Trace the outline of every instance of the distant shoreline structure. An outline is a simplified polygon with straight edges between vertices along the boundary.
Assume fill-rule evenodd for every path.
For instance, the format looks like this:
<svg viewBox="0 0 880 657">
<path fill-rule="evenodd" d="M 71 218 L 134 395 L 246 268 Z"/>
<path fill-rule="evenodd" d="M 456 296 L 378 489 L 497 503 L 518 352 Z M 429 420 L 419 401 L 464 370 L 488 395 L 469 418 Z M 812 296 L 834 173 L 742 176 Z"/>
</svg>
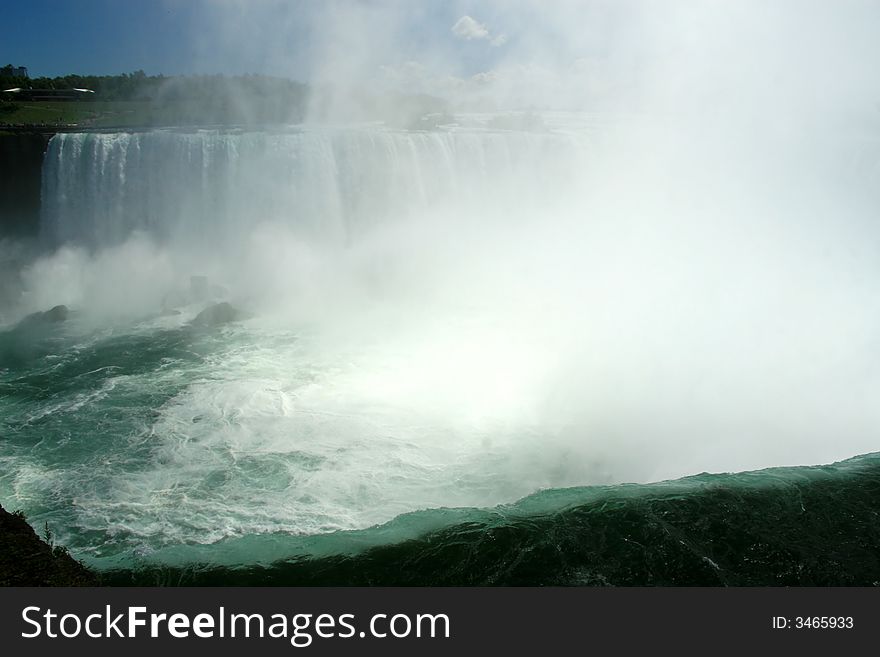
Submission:
<svg viewBox="0 0 880 657">
<path fill-rule="evenodd" d="M 0 93 L 9 95 L 11 99 L 15 100 L 34 101 L 79 101 L 89 97 L 89 94 L 95 95 L 95 91 L 87 88 L 53 89 L 54 88 L 42 89 L 38 89 L 18 87 L 1 90 Z"/>
</svg>

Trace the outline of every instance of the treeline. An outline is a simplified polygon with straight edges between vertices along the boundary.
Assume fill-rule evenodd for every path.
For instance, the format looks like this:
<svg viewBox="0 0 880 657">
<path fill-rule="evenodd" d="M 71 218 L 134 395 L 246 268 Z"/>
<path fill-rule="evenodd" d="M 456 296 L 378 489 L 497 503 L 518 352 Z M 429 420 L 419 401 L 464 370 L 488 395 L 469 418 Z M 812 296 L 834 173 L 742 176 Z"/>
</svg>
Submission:
<svg viewBox="0 0 880 657">
<path fill-rule="evenodd" d="M 438 98 L 421 94 L 377 90 L 367 86 L 351 88 L 317 84 L 313 87 L 290 79 L 254 74 L 235 76 L 222 75 L 150 76 L 141 70 L 114 76 L 73 75 L 31 78 L 9 76 L 12 66 L 0 68 L 0 90 L 14 88 L 41 90 L 88 89 L 96 93 L 77 94 L 74 102 L 53 102 L 49 97 L 33 100 L 19 94 L 0 94 L 0 124 L 14 125 L 60 123 L 99 127 L 189 125 L 289 124 L 304 121 L 308 109 L 311 119 L 335 121 L 381 120 L 391 127 L 407 129 L 428 129 L 453 121 L 449 104 Z"/>
<path fill-rule="evenodd" d="M 308 90 L 305 84 L 282 78 L 251 74 L 241 76 L 207 75 L 180 76 L 146 75 L 143 70 L 110 76 L 76 75 L 31 78 L 2 75 L 12 67 L 2 67 L 0 71 L 0 79 L 4 88 L 57 89 L 86 88 L 94 91 L 95 95 L 84 98 L 88 99 L 109 101 L 124 100 L 185 100 L 202 99 L 221 95 L 238 94 L 261 97 L 272 96 L 283 96 L 293 100 L 301 100 Z"/>
<path fill-rule="evenodd" d="M 112 76 L 69 75 L 56 77 L 39 77 L 33 78 L 12 76 L 7 73 L 13 67 L 7 66 L 0 69 L 0 78 L 3 88 L 46 89 L 61 90 L 75 88 L 86 88 L 95 91 L 101 100 L 133 100 L 148 99 L 151 93 L 160 87 L 166 78 L 162 76 L 148 76 L 142 71 Z"/>
<path fill-rule="evenodd" d="M 70 75 L 55 77 L 0 77 L 0 90 L 18 87 L 37 90 L 89 89 L 96 93 L 78 96 L 77 101 L 100 109 L 103 119 L 94 119 L 98 122 L 150 125 L 163 124 L 285 122 L 301 121 L 306 111 L 308 88 L 305 84 L 283 78 L 252 74 L 237 76 L 214 75 L 172 76 L 150 76 L 140 71 L 112 76 Z M 121 109 L 125 103 L 132 103 L 137 107 L 108 117 L 106 112 Z M 6 104 L 14 104 L 18 99 L 7 93 Z"/>
</svg>

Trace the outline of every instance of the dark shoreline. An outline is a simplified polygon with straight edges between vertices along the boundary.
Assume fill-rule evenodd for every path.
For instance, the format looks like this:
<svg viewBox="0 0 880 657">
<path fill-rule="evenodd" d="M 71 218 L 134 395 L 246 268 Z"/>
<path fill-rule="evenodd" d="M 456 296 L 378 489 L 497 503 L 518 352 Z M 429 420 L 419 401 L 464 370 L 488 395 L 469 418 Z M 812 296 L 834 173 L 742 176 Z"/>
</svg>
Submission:
<svg viewBox="0 0 880 657">
<path fill-rule="evenodd" d="M 100 584 L 98 576 L 82 564 L 71 557 L 63 547 L 50 545 L 38 536 L 21 514 L 9 513 L 0 505 L 0 586 L 49 586 L 53 587 L 84 586 L 95 586 Z"/>
<path fill-rule="evenodd" d="M 880 454 L 868 454 L 832 465 L 784 468 L 734 474 L 700 475 L 658 484 L 607 486 L 574 490 L 575 500 L 544 513 L 527 505 L 519 511 L 501 507 L 463 515 L 455 524 L 409 539 L 377 546 L 356 553 L 321 556 L 293 556 L 270 563 L 235 566 L 193 563 L 178 567 L 152 565 L 99 573 L 103 583 L 110 586 L 718 586 L 880 586 Z"/>
<path fill-rule="evenodd" d="M 42 171 L 43 160 L 50 139 L 57 131 L 42 131 L 34 129 L 22 129 L 14 131 L 0 127 L 0 239 L 7 237 L 30 237 L 38 234 L 41 203 Z"/>
<path fill-rule="evenodd" d="M 660 484 L 611 486 L 586 489 L 583 501 L 542 513 L 489 509 L 413 539 L 373 547 L 357 553 L 325 556 L 294 556 L 267 564 L 228 566 L 196 562 L 180 567 L 149 565 L 94 573 L 71 558 L 64 549 L 45 544 L 22 518 L 0 510 L 0 585 L 208 586 L 564 586 L 880 586 L 880 454 L 869 454 L 833 465 L 775 469 L 750 473 L 697 476 Z"/>
</svg>

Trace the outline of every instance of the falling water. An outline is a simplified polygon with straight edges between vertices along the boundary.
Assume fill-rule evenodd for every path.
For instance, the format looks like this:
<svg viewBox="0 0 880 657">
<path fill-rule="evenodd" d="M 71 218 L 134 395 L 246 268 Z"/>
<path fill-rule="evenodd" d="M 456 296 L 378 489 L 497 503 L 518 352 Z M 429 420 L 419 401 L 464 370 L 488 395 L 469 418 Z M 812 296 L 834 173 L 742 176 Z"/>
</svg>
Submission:
<svg viewBox="0 0 880 657">
<path fill-rule="evenodd" d="M 866 239 L 871 171 L 848 145 L 833 148 L 831 165 L 792 169 L 783 156 L 759 157 L 733 138 L 675 143 L 657 123 L 608 125 L 599 117 L 557 117 L 535 132 L 488 128 L 485 116 L 468 127 L 409 132 L 370 126 L 262 131 L 214 130 L 58 134 L 51 141 L 43 164 L 42 255 L 23 272 L 22 313 L 65 303 L 73 319 L 44 339 L 14 345 L 1 377 L 4 441 L 0 494 L 58 525 L 62 540 L 89 562 L 106 568 L 143 559 L 192 560 L 185 547 L 220 546 L 213 558 L 235 563 L 285 556 L 269 538 L 254 557 L 253 537 L 301 537 L 301 552 L 334 550 L 307 540 L 395 521 L 393 541 L 455 521 L 469 507 L 490 508 L 535 493 L 570 486 L 652 481 L 701 472 L 825 462 L 871 451 L 877 425 L 876 321 L 873 248 Z M 227 300 L 253 317 L 209 330 L 188 324 L 211 301 Z M 193 295 L 191 276 L 206 282 L 201 295 Z"/>
</svg>

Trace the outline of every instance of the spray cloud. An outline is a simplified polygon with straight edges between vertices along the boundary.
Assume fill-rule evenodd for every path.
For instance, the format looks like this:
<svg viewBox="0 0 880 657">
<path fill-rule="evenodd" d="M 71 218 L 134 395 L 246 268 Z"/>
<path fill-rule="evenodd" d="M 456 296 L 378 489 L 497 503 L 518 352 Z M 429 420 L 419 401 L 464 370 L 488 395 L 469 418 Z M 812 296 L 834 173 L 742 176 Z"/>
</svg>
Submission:
<svg viewBox="0 0 880 657">
<path fill-rule="evenodd" d="M 483 451 L 507 453 L 504 466 L 534 487 L 612 480 L 648 480 L 691 473 L 832 460 L 875 449 L 878 414 L 878 229 L 873 217 L 877 199 L 877 83 L 870 71 L 879 49 L 870 28 L 879 10 L 868 2 L 630 2 L 452 2 L 216 3 L 206 17 L 201 67 L 218 51 L 262 65 L 269 74 L 305 77 L 313 89 L 305 132 L 278 138 L 228 135 L 195 137 L 182 151 L 206 153 L 201 174 L 189 175 L 119 164 L 120 143 L 96 140 L 96 153 L 128 176 L 142 176 L 171 200 L 161 213 L 169 229 L 150 234 L 151 216 L 130 224 L 148 231 L 114 241 L 76 227 L 82 247 L 65 247 L 27 269 L 30 309 L 75 302 L 86 312 L 132 311 L 99 283 L 126 271 L 125 301 L 156 305 L 171 285 L 194 273 L 207 273 L 257 313 L 264 328 L 315 326 L 321 353 L 345 353 L 352 367 L 300 399 L 312 410 L 374 416 L 391 434 L 431 452 L 448 439 L 463 460 Z M 400 107 L 439 110 L 453 125 L 434 132 L 401 132 Z M 137 152 L 164 154 L 161 137 L 144 136 Z M 386 123 L 369 135 L 338 126 L 361 121 Z M 110 198 L 105 178 L 88 200 L 100 204 Z M 405 105 L 401 95 L 428 97 L 431 103 Z M 120 200 L 113 220 L 130 209 Z"/>
</svg>

